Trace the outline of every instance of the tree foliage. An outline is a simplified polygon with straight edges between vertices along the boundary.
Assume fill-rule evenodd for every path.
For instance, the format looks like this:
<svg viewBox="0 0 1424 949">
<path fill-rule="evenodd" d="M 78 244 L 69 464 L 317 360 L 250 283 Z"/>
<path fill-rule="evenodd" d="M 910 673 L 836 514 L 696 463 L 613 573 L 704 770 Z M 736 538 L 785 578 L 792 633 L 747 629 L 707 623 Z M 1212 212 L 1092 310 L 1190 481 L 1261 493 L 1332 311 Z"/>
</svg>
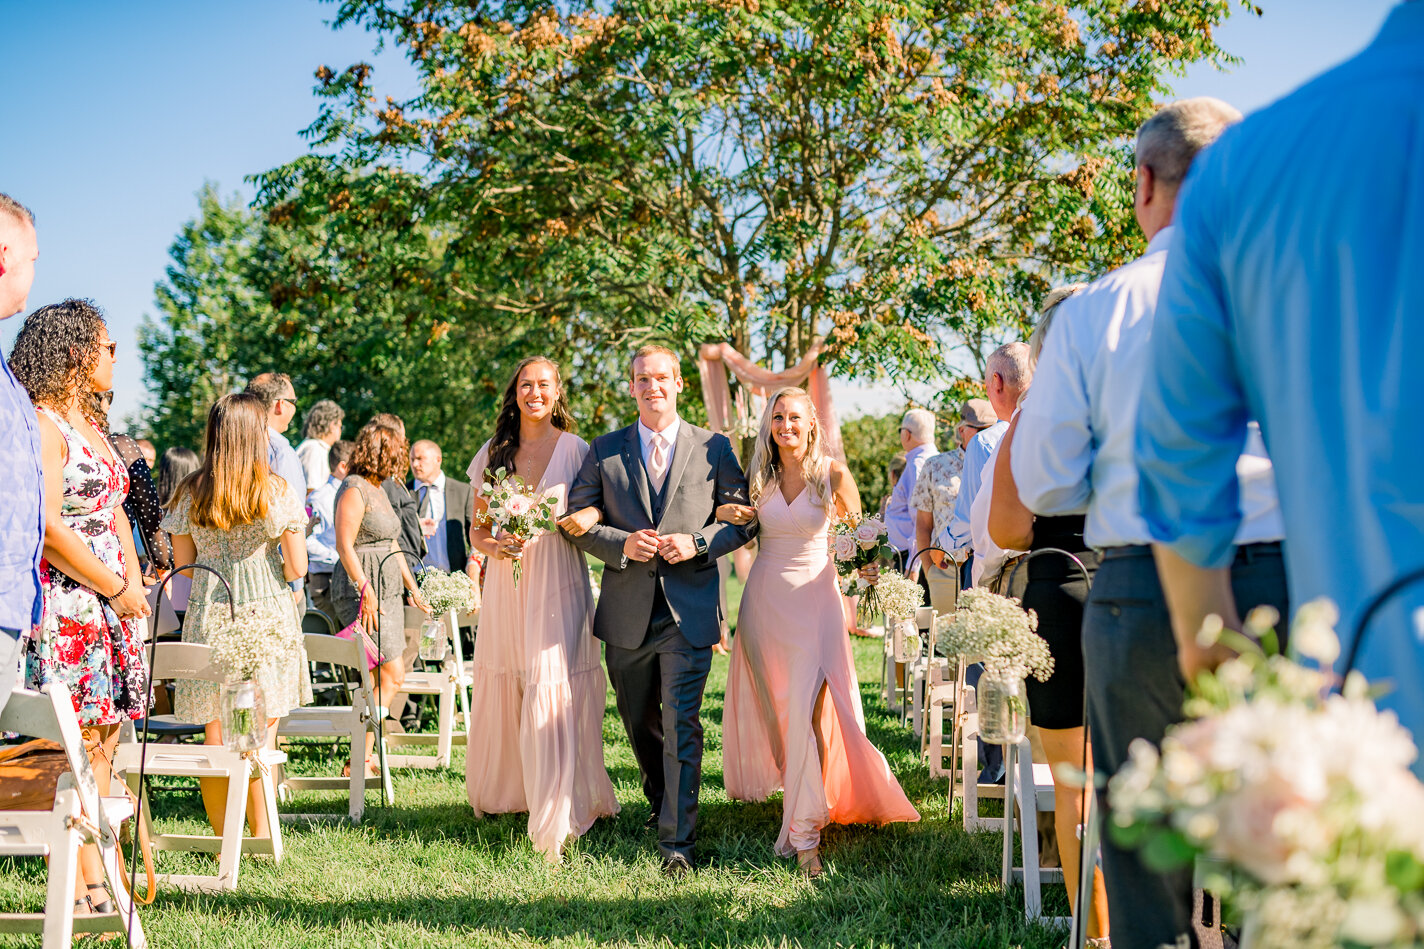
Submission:
<svg viewBox="0 0 1424 949">
<path fill-rule="evenodd" d="M 622 414 L 622 361 L 631 345 L 656 336 L 684 348 L 719 338 L 772 365 L 794 361 L 825 334 L 838 376 L 943 379 L 950 364 L 982 370 L 983 355 L 1004 338 L 1019 335 L 1043 291 L 1061 278 L 1100 273 L 1141 249 L 1132 221 L 1130 136 L 1189 63 L 1230 61 L 1211 36 L 1238 0 L 945 0 L 501 0 L 337 0 L 336 25 L 361 25 L 405 52 L 419 72 L 419 90 L 410 98 L 381 97 L 370 65 L 318 69 L 320 115 L 308 130 L 311 152 L 255 178 L 266 237 L 260 251 L 265 338 L 322 393 L 419 412 L 467 448 L 487 422 L 506 369 L 527 352 L 546 351 L 569 368 L 580 412 L 591 429 L 605 428 Z"/>
</svg>

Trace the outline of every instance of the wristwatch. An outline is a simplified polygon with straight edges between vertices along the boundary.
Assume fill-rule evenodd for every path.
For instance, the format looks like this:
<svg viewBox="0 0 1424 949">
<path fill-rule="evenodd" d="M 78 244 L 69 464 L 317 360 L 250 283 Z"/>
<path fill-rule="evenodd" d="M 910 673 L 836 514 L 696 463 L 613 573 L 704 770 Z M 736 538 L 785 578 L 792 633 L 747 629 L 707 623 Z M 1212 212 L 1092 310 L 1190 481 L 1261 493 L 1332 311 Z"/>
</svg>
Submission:
<svg viewBox="0 0 1424 949">
<path fill-rule="evenodd" d="M 694 545 L 695 551 L 698 556 L 705 556 L 708 551 L 708 542 L 699 531 L 691 534 Z"/>
</svg>

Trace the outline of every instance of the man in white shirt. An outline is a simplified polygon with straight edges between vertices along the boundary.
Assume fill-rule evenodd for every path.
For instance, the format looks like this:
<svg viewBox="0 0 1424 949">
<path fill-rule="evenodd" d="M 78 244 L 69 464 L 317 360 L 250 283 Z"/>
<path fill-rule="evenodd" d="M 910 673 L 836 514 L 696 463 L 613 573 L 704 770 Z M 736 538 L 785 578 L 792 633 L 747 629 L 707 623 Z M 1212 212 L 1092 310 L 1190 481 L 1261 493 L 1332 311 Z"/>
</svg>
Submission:
<svg viewBox="0 0 1424 949">
<path fill-rule="evenodd" d="M 963 563 L 973 555 L 971 519 L 972 505 L 982 483 L 988 458 L 1000 441 L 1017 406 L 1020 395 L 1030 384 L 1032 377 L 1027 343 L 1015 342 L 1003 345 L 992 353 L 986 363 L 985 389 L 996 418 L 995 423 L 974 436 L 966 449 L 960 488 L 949 525 L 938 540 L 956 562 Z"/>
<path fill-rule="evenodd" d="M 312 605 L 334 619 L 336 615 L 330 597 L 330 588 L 333 571 L 338 559 L 335 542 L 334 508 L 337 491 L 347 474 L 347 466 L 354 447 L 354 442 L 342 440 L 333 444 L 328 453 L 328 479 L 308 493 L 308 504 L 312 512 L 312 529 L 307 539 L 308 563 L 307 591 Z"/>
<path fill-rule="evenodd" d="M 330 474 L 328 455 L 330 449 L 341 437 L 344 414 L 343 410 L 332 400 L 324 399 L 314 403 L 304 418 L 301 436 L 303 440 L 296 448 L 296 453 L 303 470 L 309 492 L 324 484 Z"/>
<path fill-rule="evenodd" d="M 1086 512 L 1085 541 L 1104 553 L 1083 616 L 1083 651 L 1094 766 L 1099 775 L 1113 775 L 1128 758 L 1128 745 L 1138 737 L 1159 744 L 1167 727 L 1181 720 L 1185 691 L 1169 616 L 1150 548 L 1151 537 L 1139 509 L 1133 429 L 1178 190 L 1195 155 L 1241 115 L 1221 101 L 1200 97 L 1168 105 L 1142 126 L 1137 139 L 1136 217 L 1149 242 L 1146 253 L 1062 303 L 1041 355 L 1035 383 L 1022 408 L 1012 447 L 1012 472 L 1023 504 L 1040 516 Z M 1176 945 L 1180 936 L 1195 945 L 1220 945 L 1217 927 L 1201 922 L 1204 914 L 1193 910 L 1192 868 L 1158 874 L 1149 869 L 1134 851 L 1118 847 L 1107 834 L 1102 845 L 1113 942 L 1130 946 Z M 1232 578 L 1238 600 L 1245 608 L 1268 604 L 1288 616 L 1285 580 L 1279 542 L 1283 531 L 1269 462 L 1257 437 L 1238 464 L 1244 516 Z"/>
</svg>

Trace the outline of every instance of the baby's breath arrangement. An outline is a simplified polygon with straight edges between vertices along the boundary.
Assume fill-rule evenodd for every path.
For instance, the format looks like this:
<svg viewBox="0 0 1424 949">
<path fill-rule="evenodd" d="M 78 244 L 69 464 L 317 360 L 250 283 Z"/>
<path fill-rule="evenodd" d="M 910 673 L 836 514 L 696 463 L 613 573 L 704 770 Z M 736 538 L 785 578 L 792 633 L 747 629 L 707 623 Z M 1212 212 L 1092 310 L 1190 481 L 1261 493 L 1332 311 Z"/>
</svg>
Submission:
<svg viewBox="0 0 1424 949">
<path fill-rule="evenodd" d="M 477 592 L 474 582 L 463 572 L 447 572 L 432 568 L 427 568 L 418 575 L 417 580 L 421 597 L 430 607 L 432 616 L 438 617 L 452 610 L 467 611 L 473 609 L 477 601 Z"/>
<path fill-rule="evenodd" d="M 937 640 L 945 655 L 962 657 L 969 661 L 982 661 L 987 672 L 1018 678 L 1032 676 L 1044 682 L 1053 674 L 1054 661 L 1046 641 L 1035 633 L 1038 624 L 1036 612 L 1022 608 L 1018 600 L 976 588 L 963 591 L 956 612 L 938 619 Z"/>
<path fill-rule="evenodd" d="M 263 663 L 280 664 L 285 657 L 295 660 L 301 640 L 288 635 L 283 625 L 283 618 L 276 603 L 269 599 L 236 606 L 235 615 L 230 617 L 225 604 L 216 604 L 209 616 L 207 639 L 214 660 L 231 680 L 252 680 Z"/>
<path fill-rule="evenodd" d="M 913 618 L 918 608 L 924 604 L 924 590 L 919 584 L 906 578 L 897 572 L 887 572 L 880 579 L 877 585 L 881 607 L 888 616 L 895 620 L 908 620 Z"/>
</svg>

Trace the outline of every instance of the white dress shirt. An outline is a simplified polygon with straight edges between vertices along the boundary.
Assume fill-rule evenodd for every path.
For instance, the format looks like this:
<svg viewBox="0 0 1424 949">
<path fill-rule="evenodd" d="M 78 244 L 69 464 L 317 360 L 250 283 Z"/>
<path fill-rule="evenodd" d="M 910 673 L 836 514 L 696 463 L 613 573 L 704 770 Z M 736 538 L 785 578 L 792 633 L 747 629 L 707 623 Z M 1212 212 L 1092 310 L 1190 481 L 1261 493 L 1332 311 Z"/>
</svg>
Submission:
<svg viewBox="0 0 1424 949">
<path fill-rule="evenodd" d="M 1040 516 L 1086 513 L 1085 542 L 1094 549 L 1149 544 L 1152 540 L 1140 511 L 1134 438 L 1138 399 L 1149 363 L 1149 341 L 1172 228 L 1155 234 L 1143 256 L 1096 281 L 1061 304 L 1043 349 L 1031 389 L 1022 406 L 1012 458 L 1013 475 L 1023 504 Z M 1256 428 L 1237 464 L 1243 520 L 1234 540 L 1238 545 L 1282 539 L 1283 531 L 1270 462 Z"/>
<path fill-rule="evenodd" d="M 970 551 L 974 548 L 970 521 L 972 504 L 986 475 L 988 459 L 1008 429 L 1008 422 L 1001 419 L 991 426 L 977 433 L 970 441 L 966 449 L 960 488 L 949 525 L 940 541 L 940 546 L 954 555 L 958 563 L 963 561 L 962 553 Z"/>
<path fill-rule="evenodd" d="M 334 508 L 336 494 L 342 481 L 328 474 L 327 480 L 312 490 L 306 499 L 315 520 L 315 526 L 307 540 L 307 547 L 310 573 L 332 573 L 338 558 L 335 542 Z"/>
<path fill-rule="evenodd" d="M 998 577 L 1007 561 L 1026 552 L 1006 549 L 996 544 L 989 534 L 988 523 L 993 494 L 993 476 L 1002 439 L 993 447 L 981 471 L 980 487 L 971 504 L 970 521 L 972 544 L 974 555 L 971 570 L 972 585 L 989 586 Z"/>
<path fill-rule="evenodd" d="M 645 425 L 640 419 L 638 423 L 638 431 L 645 468 L 650 468 L 652 452 L 652 441 L 654 433 L 662 435 L 667 445 L 667 469 L 670 474 L 675 452 L 681 422 L 680 417 L 675 416 L 673 421 L 664 429 L 656 433 Z M 650 493 L 655 493 L 649 481 Z"/>
<path fill-rule="evenodd" d="M 447 534 L 446 506 L 444 490 L 446 479 L 442 470 L 433 483 L 416 479 L 413 493 L 416 497 L 418 514 L 421 519 L 428 518 L 435 520 L 435 532 L 428 536 L 426 544 L 427 550 L 423 563 L 427 566 L 448 572 L 450 568 Z M 425 492 L 428 508 L 421 504 L 421 494 Z"/>
<path fill-rule="evenodd" d="M 310 491 L 314 490 L 325 483 L 330 474 L 329 461 L 330 446 L 323 441 L 313 438 L 304 439 L 295 449 Z"/>
</svg>

